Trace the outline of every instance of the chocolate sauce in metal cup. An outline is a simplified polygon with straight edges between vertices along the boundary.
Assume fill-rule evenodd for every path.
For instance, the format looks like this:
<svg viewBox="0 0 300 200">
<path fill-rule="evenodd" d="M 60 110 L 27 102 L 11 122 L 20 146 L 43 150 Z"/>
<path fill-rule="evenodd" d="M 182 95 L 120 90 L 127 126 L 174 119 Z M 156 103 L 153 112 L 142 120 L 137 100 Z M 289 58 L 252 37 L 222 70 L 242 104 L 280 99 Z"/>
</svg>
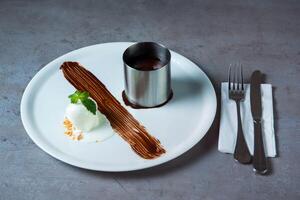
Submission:
<svg viewBox="0 0 300 200">
<path fill-rule="evenodd" d="M 148 108 L 157 107 L 163 105 L 169 101 L 172 97 L 171 82 L 171 78 L 170 63 L 171 55 L 169 50 L 163 46 L 153 42 L 140 42 L 142 43 L 137 43 L 131 46 L 126 49 L 123 55 L 124 66 L 125 86 L 125 90 L 122 95 L 125 103 L 130 106 L 134 108 Z"/>
</svg>

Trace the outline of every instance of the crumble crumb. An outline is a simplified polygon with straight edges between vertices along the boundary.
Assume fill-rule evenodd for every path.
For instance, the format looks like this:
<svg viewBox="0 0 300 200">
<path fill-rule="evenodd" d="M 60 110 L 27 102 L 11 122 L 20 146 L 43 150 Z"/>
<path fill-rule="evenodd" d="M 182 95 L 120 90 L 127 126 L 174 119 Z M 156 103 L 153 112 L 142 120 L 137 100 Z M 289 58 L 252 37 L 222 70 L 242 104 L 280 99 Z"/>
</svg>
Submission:
<svg viewBox="0 0 300 200">
<path fill-rule="evenodd" d="M 72 123 L 69 119 L 65 118 L 63 124 L 66 130 L 65 130 L 64 134 L 68 136 L 69 136 L 69 138 L 73 140 L 78 141 L 82 140 L 83 138 L 84 137 L 82 132 L 77 130 L 74 129 L 76 128 L 74 128 Z"/>
</svg>

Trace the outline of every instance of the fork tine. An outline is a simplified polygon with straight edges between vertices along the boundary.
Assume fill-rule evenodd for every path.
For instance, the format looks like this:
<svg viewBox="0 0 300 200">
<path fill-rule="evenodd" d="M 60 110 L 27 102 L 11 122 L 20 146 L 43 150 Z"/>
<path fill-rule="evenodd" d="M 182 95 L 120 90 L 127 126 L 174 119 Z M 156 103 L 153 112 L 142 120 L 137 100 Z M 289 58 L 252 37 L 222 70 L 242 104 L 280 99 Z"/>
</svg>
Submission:
<svg viewBox="0 0 300 200">
<path fill-rule="evenodd" d="M 240 68 L 241 76 L 241 81 L 242 87 L 241 85 L 243 91 L 244 89 L 244 84 L 243 71 L 243 67 L 241 63 L 241 70 Z"/>
<path fill-rule="evenodd" d="M 228 78 L 228 91 L 232 90 L 231 89 L 231 70 L 232 64 L 229 65 Z"/>
<path fill-rule="evenodd" d="M 232 80 L 233 84 L 233 88 L 232 86 L 233 90 L 235 90 L 236 86 L 235 88 L 236 84 L 236 72 L 235 74 L 236 68 L 236 64 L 233 64 L 233 79 L 232 77 L 233 81 Z"/>
<path fill-rule="evenodd" d="M 239 73 L 238 72 L 239 68 L 239 64 L 237 61 L 235 70 L 236 82 L 236 90 L 240 89 L 239 88 Z"/>
<path fill-rule="evenodd" d="M 240 90 L 240 86 L 241 78 L 239 74 L 240 68 L 240 61 L 236 69 L 237 83 L 237 90 Z"/>
<path fill-rule="evenodd" d="M 239 64 L 237 61 L 235 70 L 236 82 L 236 89 L 239 90 L 240 89 L 239 82 L 240 79 L 239 74 Z"/>
</svg>

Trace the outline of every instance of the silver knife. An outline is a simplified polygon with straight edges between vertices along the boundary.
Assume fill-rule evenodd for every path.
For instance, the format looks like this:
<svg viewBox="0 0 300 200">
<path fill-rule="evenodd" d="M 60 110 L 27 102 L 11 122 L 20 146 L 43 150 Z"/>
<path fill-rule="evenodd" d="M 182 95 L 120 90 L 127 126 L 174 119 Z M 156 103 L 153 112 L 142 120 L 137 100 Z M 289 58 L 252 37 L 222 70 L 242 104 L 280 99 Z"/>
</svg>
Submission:
<svg viewBox="0 0 300 200">
<path fill-rule="evenodd" d="M 261 88 L 260 88 L 262 80 L 262 75 L 260 71 L 254 71 L 251 77 L 250 93 L 251 109 L 252 114 L 253 118 L 254 128 L 254 145 L 253 166 L 253 170 L 258 173 L 260 174 L 264 174 L 267 172 L 267 168 L 266 157 L 265 155 L 263 142 L 261 126 L 262 120 L 262 113 L 261 92 Z"/>
</svg>

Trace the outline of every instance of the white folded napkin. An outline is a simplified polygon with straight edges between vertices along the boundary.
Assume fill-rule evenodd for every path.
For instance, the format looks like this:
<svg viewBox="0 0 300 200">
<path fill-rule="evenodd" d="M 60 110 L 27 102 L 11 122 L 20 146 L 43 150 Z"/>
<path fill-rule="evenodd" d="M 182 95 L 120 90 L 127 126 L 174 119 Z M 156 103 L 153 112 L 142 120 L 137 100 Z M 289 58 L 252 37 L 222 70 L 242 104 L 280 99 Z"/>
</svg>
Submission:
<svg viewBox="0 0 300 200">
<path fill-rule="evenodd" d="M 219 139 L 218 148 L 220 152 L 227 153 L 233 153 L 235 148 L 236 141 L 237 135 L 237 122 L 236 103 L 232 100 L 229 99 L 228 92 L 228 83 L 222 83 L 221 88 L 221 115 L 220 124 Z M 266 156 L 271 157 L 276 157 L 276 148 L 274 130 L 273 110 L 272 87 L 270 84 L 261 84 L 262 106 L 262 133 L 264 145 Z M 242 126 L 247 145 L 249 149 L 251 154 L 253 155 L 254 145 L 254 129 L 253 120 L 251 112 L 250 97 L 250 84 L 245 84 L 246 93 L 245 100 L 241 104 L 241 116 Z"/>
</svg>

